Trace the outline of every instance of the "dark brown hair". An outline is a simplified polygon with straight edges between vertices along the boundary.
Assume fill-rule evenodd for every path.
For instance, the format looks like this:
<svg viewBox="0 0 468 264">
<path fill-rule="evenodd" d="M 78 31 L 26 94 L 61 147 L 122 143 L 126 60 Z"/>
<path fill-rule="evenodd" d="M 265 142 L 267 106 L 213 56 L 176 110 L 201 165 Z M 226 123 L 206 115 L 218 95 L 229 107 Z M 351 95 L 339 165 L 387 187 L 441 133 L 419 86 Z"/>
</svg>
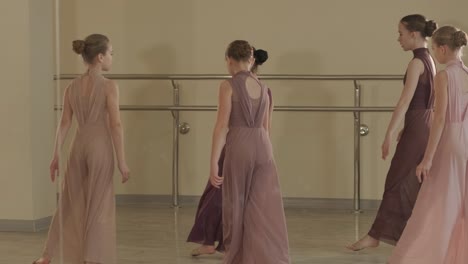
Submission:
<svg viewBox="0 0 468 264">
<path fill-rule="evenodd" d="M 255 61 L 251 69 L 252 74 L 253 73 L 257 73 L 258 69 L 258 66 L 261 65 L 268 60 L 268 52 L 264 50 L 260 49 L 255 49 L 253 46 L 253 55 L 255 59 Z"/>
<path fill-rule="evenodd" d="M 91 34 L 83 40 L 74 40 L 72 44 L 73 46 L 73 50 L 78 54 L 82 55 L 84 61 L 89 64 L 92 64 L 96 56 L 100 54 L 105 54 L 108 49 L 109 39 L 107 36 L 100 34 Z"/>
<path fill-rule="evenodd" d="M 430 37 L 434 34 L 433 33 L 437 28 L 437 23 L 433 20 L 431 20 L 427 21 L 425 17 L 423 15 L 417 14 L 412 14 L 414 15 L 410 15 L 403 17 L 400 21 L 405 27 L 405 28 L 411 32 L 420 32 L 423 38 Z"/>
<path fill-rule="evenodd" d="M 243 40 L 236 40 L 232 42 L 231 42 L 227 48 L 225 55 L 226 56 L 237 61 L 248 61 L 253 55 L 253 49 L 252 47 L 247 41 Z"/>
<path fill-rule="evenodd" d="M 433 41 L 439 46 L 446 45 L 452 50 L 456 50 L 462 47 L 467 45 L 467 35 L 465 32 L 458 29 L 452 26 L 444 26 L 436 30 L 436 31 L 433 36 Z"/>
</svg>

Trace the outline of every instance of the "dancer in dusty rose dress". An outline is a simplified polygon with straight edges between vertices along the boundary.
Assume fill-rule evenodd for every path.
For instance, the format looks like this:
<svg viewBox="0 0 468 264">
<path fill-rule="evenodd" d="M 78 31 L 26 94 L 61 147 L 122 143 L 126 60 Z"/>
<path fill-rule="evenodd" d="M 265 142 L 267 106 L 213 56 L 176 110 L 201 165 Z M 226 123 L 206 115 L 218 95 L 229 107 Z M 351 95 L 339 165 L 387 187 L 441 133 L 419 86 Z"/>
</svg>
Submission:
<svg viewBox="0 0 468 264">
<path fill-rule="evenodd" d="M 238 40 L 231 43 L 228 47 L 226 53 L 227 66 L 232 78 L 222 83 L 220 87 L 218 115 L 213 135 L 210 176 L 212 184 L 216 187 L 223 185 L 223 229 L 225 252 L 223 264 L 247 264 L 266 263 L 285 264 L 290 263 L 286 224 L 279 182 L 271 144 L 267 130 L 269 117 L 267 89 L 249 70 L 254 61 L 252 48 L 247 41 Z M 219 177 L 218 161 L 224 144 L 227 147 L 223 172 L 223 177 Z"/>
<path fill-rule="evenodd" d="M 435 108 L 434 119 L 426 152 L 422 161 L 416 170 L 416 174 L 422 185 L 412 215 L 402 236 L 389 260 L 390 264 L 468 264 L 468 219 L 466 215 L 468 207 L 468 108 L 468 68 L 461 62 L 461 48 L 467 45 L 467 38 L 466 33 L 451 26 L 445 26 L 434 32 L 432 49 L 438 62 L 447 66 L 445 70 L 440 71 L 435 78 Z"/>
<path fill-rule="evenodd" d="M 195 222 L 188 237 L 187 242 L 199 243 L 201 246 L 192 250 L 191 255 L 193 256 L 197 256 L 205 254 L 212 254 L 217 251 L 222 252 L 224 251 L 223 241 L 222 214 L 222 188 L 216 188 L 208 181 L 207 185 L 203 194 L 200 199 L 195 219 Z M 254 49 L 254 54 L 255 62 L 251 69 L 252 73 L 257 74 L 258 66 L 263 64 L 268 58 L 268 54 L 265 50 L 259 49 Z M 218 164 L 219 168 L 219 176 L 222 176 L 225 153 L 225 148 L 223 148 Z M 268 91 L 269 101 L 270 121 L 268 127 L 268 131 L 270 131 L 271 119 L 273 105 L 270 88 Z M 218 243 L 215 249 L 215 242 L 219 242 Z"/>
<path fill-rule="evenodd" d="M 44 251 L 42 257 L 33 263 L 40 264 L 49 264 L 54 257 L 59 263 L 61 254 L 65 263 L 76 264 L 116 264 L 116 254 L 115 201 L 113 183 L 114 162 L 113 147 L 115 150 L 119 169 L 122 175 L 122 182 L 126 182 L 129 177 L 129 170 L 125 160 L 123 144 L 123 133 L 120 120 L 118 97 L 118 89 L 115 83 L 103 77 L 101 73 L 109 70 L 112 64 L 112 47 L 107 37 L 99 34 L 89 35 L 85 40 L 78 40 L 73 42 L 74 51 L 81 54 L 88 67 L 87 72 L 71 82 L 65 91 L 62 116 L 57 134 L 53 159 L 50 166 L 51 178 L 53 182 L 58 171 L 59 155 L 61 147 L 71 125 L 72 116 L 75 116 L 78 126 L 71 148 L 69 156 L 58 207 L 53 217 Z"/>
<path fill-rule="evenodd" d="M 382 148 L 382 158 L 386 159 L 397 128 L 404 117 L 404 127 L 397 138 L 398 144 L 387 175 L 383 197 L 375 220 L 367 235 L 347 248 L 356 251 L 371 247 L 377 247 L 381 241 L 393 245 L 398 241 L 412 212 L 420 186 L 414 176 L 417 164 L 422 160 L 428 139 L 433 105 L 433 78 L 435 74 L 435 64 L 427 48 L 427 37 L 431 36 L 437 25 L 434 21 L 427 21 L 423 15 L 410 15 L 401 19 L 399 26 L 399 36 L 398 40 L 405 51 L 412 50 L 414 56 L 409 64 L 405 75 L 404 86 L 400 99 L 392 116 Z"/>
</svg>

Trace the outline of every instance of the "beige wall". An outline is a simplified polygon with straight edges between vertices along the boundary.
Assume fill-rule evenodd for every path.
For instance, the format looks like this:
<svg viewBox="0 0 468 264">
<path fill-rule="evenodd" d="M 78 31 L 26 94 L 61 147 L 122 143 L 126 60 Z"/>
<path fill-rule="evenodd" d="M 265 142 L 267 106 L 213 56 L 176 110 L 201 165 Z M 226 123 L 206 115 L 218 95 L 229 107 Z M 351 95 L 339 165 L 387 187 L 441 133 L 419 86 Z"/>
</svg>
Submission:
<svg viewBox="0 0 468 264">
<path fill-rule="evenodd" d="M 2 125 L 0 132 L 0 170 L 2 174 L 0 188 L 0 219 L 31 220 L 49 216 L 55 205 L 54 200 L 54 186 L 48 182 L 48 160 L 52 142 L 51 136 L 55 122 L 54 112 L 51 107 L 54 97 L 53 82 L 51 78 L 53 71 L 53 60 L 54 50 L 52 45 L 53 35 L 52 0 L 38 2 L 31 0 L 10 0 L 0 2 L 0 30 L 3 34 L 2 43 L 2 63 L 0 67 L 2 86 L 2 96 L 0 96 L 0 118 Z"/>
<path fill-rule="evenodd" d="M 56 49 L 60 58 L 60 72 L 77 73 L 83 70 L 80 59 L 71 52 L 70 44 L 73 39 L 97 32 L 108 34 L 113 41 L 115 52 L 114 73 L 225 73 L 223 57 L 225 47 L 232 39 L 247 39 L 256 46 L 270 51 L 270 59 L 261 69 L 261 73 L 284 74 L 402 74 L 412 54 L 402 52 L 396 42 L 396 25 L 399 18 L 408 13 L 422 13 L 442 24 L 451 23 L 468 30 L 468 22 L 463 19 L 468 2 L 412 1 L 399 6 L 395 2 L 367 1 L 293 1 L 240 1 L 231 6 L 222 1 L 189 1 L 115 0 L 109 1 L 60 1 L 60 46 Z M 51 107 L 55 101 L 54 83 L 50 80 L 53 73 L 53 1 L 10 0 L 0 2 L 0 27 L 4 33 L 1 73 L 3 86 L 0 101 L 0 116 L 4 125 L 0 131 L 0 169 L 2 173 L 0 191 L 0 219 L 33 220 L 50 215 L 53 209 L 56 186 L 48 181 L 48 164 L 52 147 L 56 117 Z M 348 113 L 285 113 L 275 112 L 273 128 L 273 142 L 284 195 L 290 197 L 351 198 L 353 169 L 352 116 Z M 168 112 L 124 112 L 127 154 L 134 178 L 128 185 L 121 186 L 116 178 L 117 192 L 121 194 L 171 194 L 172 120 Z M 180 176 L 180 190 L 182 195 L 200 195 L 207 180 L 211 132 L 215 113 L 181 113 L 181 120 L 191 123 L 192 131 L 181 137 Z M 269 81 L 277 105 L 348 105 L 352 103 L 352 82 L 291 82 Z M 391 114 L 365 113 L 362 120 L 372 129 L 369 136 L 362 138 L 362 196 L 367 199 L 380 199 L 389 162 L 380 160 L 379 148 Z M 119 81 L 123 104 L 168 104 L 172 103 L 170 83 L 162 81 Z M 401 82 L 363 82 L 363 101 L 365 105 L 394 105 L 401 90 Z M 217 81 L 197 82 L 181 82 L 183 104 L 216 104 Z M 67 82 L 58 84 L 63 88 Z"/>
<path fill-rule="evenodd" d="M 29 0 L 29 7 L 30 25 L 29 29 L 30 41 L 29 48 L 30 52 L 29 63 L 29 69 L 30 83 L 29 87 L 30 97 L 29 103 L 30 107 L 31 126 L 29 131 L 31 139 L 30 154 L 32 163 L 31 164 L 32 188 L 34 211 L 34 219 L 39 219 L 50 215 L 56 205 L 56 186 L 49 181 L 49 164 L 52 154 L 54 139 L 56 121 L 57 119 L 53 109 L 55 101 L 56 87 L 52 77 L 55 72 L 55 68 L 54 17 L 54 0 L 47 0 L 43 1 Z"/>
<path fill-rule="evenodd" d="M 107 34 L 112 40 L 115 52 L 113 73 L 226 73 L 223 56 L 226 45 L 234 39 L 246 39 L 259 48 L 270 51 L 270 59 L 261 69 L 261 73 L 276 74 L 403 74 L 412 54 L 402 52 L 397 42 L 397 22 L 403 15 L 420 12 L 442 24 L 453 23 L 468 30 L 468 24 L 461 10 L 468 5 L 462 1 L 419 1 L 402 2 L 364 0 L 360 1 L 299 0 L 291 2 L 283 1 L 238 1 L 234 4 L 223 1 L 162 1 L 145 0 L 135 1 L 123 0 L 101 1 L 81 0 L 77 1 L 62 1 L 61 18 L 61 71 L 67 73 L 80 73 L 83 69 L 80 61 L 70 50 L 71 40 L 96 32 Z M 351 198 L 353 187 L 353 121 L 351 113 L 293 113 L 275 112 L 273 124 L 273 142 L 284 195 L 290 197 Z M 124 112 L 123 116 L 125 124 L 127 154 L 134 178 L 127 186 L 120 186 L 116 179 L 117 192 L 121 194 L 171 194 L 171 119 L 169 112 Z M 181 121 L 189 122 L 192 128 L 188 135 L 181 135 L 180 176 L 180 190 L 182 195 L 199 195 L 206 184 L 211 135 L 215 113 L 181 113 Z M 353 82 L 293 82 L 267 81 L 273 92 L 276 105 L 333 105 L 348 106 L 353 104 Z M 362 196 L 366 199 L 380 199 L 389 162 L 380 160 L 380 146 L 390 117 L 390 113 L 364 113 L 363 122 L 370 126 L 371 133 L 362 139 Z M 172 104 L 170 83 L 161 81 L 119 81 L 123 104 Z M 363 103 L 368 106 L 387 106 L 396 104 L 402 86 L 400 81 L 394 82 L 363 82 Z M 185 104 L 216 104 L 218 81 L 199 82 L 181 81 L 181 101 Z"/>
<path fill-rule="evenodd" d="M 2 203 L 0 203 L 0 219 L 10 218 L 31 219 L 33 210 L 32 198 L 31 167 L 31 157 L 29 156 L 30 136 L 31 129 L 30 125 L 29 84 L 28 64 L 29 56 L 29 28 L 28 5 L 27 1 L 3 1 L 0 8 L 1 16 L 0 16 L 2 32 L 10 32 L 9 39 L 14 41 L 3 41 L 4 50 L 10 50 L 15 52 L 3 52 L 2 57 L 7 63 L 1 63 L 2 81 L 2 95 L 0 99 L 0 115 L 3 122 L 0 139 L 2 148 L 0 160 L 0 171 L 2 171 L 2 183 L 0 187 L 0 192 Z M 14 203 L 6 201 L 15 201 Z"/>
</svg>

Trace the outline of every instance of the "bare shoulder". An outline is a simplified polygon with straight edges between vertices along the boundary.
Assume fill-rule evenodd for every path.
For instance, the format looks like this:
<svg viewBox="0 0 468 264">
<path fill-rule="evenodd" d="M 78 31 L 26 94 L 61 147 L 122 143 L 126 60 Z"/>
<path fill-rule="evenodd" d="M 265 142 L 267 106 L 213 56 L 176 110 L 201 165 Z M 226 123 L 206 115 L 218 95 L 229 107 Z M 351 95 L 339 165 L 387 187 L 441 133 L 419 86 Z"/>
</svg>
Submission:
<svg viewBox="0 0 468 264">
<path fill-rule="evenodd" d="M 231 88 L 231 85 L 229 81 L 227 80 L 225 80 L 221 82 L 220 87 L 221 88 L 225 89 L 230 88 Z"/>
<path fill-rule="evenodd" d="M 227 80 L 223 80 L 225 81 L 221 82 L 220 86 L 219 90 L 220 88 L 220 93 L 227 94 L 232 93 L 232 88 L 231 83 Z"/>
<path fill-rule="evenodd" d="M 104 84 L 105 90 L 107 95 L 114 94 L 118 92 L 118 87 L 117 83 L 113 80 L 106 78 L 104 78 Z"/>
<path fill-rule="evenodd" d="M 77 79 L 79 78 L 76 78 L 74 79 L 68 83 L 65 89 L 65 93 L 68 93 L 77 82 Z"/>
<path fill-rule="evenodd" d="M 442 70 L 438 72 L 437 73 L 434 78 L 435 82 L 439 84 L 446 84 L 448 81 L 448 75 L 446 70 Z"/>
<path fill-rule="evenodd" d="M 412 71 L 419 72 L 421 75 L 424 71 L 424 65 L 421 59 L 418 58 L 414 58 L 409 62 L 408 67 L 408 71 Z"/>
</svg>

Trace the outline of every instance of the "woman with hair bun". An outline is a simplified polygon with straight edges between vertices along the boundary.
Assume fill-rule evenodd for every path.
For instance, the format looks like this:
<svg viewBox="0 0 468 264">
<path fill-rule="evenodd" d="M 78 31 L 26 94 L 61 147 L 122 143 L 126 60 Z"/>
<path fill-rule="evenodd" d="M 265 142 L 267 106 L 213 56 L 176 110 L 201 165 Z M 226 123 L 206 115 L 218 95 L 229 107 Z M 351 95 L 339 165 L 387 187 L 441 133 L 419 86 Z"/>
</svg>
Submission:
<svg viewBox="0 0 468 264">
<path fill-rule="evenodd" d="M 227 69 L 232 77 L 228 80 L 222 82 L 219 91 L 219 101 L 216 124 L 213 132 L 211 156 L 210 177 L 211 184 L 218 189 L 222 185 L 223 191 L 222 198 L 223 216 L 223 239 L 225 250 L 223 264 L 240 264 L 261 263 L 290 264 L 287 230 L 280 185 L 268 131 L 269 115 L 269 105 L 266 87 L 250 70 L 254 62 L 253 48 L 246 40 L 235 40 L 228 45 L 225 56 Z M 224 166 L 220 177 L 219 159 L 224 145 L 226 150 Z"/>
<path fill-rule="evenodd" d="M 87 66 L 87 71 L 72 81 L 66 89 L 64 95 L 62 116 L 57 131 L 54 152 L 50 167 L 50 178 L 54 182 L 58 174 L 60 151 L 67 135 L 74 115 L 78 126 L 71 146 L 58 205 L 49 229 L 48 237 L 41 257 L 32 264 L 49 264 L 54 257 L 58 259 L 63 256 L 64 263 L 107 264 L 116 264 L 116 242 L 115 201 L 113 181 L 114 165 L 114 149 L 116 155 L 118 168 L 121 173 L 123 184 L 129 179 L 129 171 L 124 153 L 123 131 L 120 118 L 118 88 L 115 82 L 104 77 L 102 73 L 110 70 L 112 63 L 112 45 L 106 36 L 99 34 L 92 34 L 84 40 L 73 40 L 73 50 L 82 57 Z"/>
<path fill-rule="evenodd" d="M 200 244 L 202 245 L 192 250 L 191 255 L 195 257 L 206 254 L 214 254 L 216 251 L 224 253 L 222 221 L 222 185 L 218 188 L 214 187 L 209 180 L 200 199 L 195 218 L 195 222 L 188 237 L 187 242 L 191 242 Z M 253 74 L 257 74 L 258 66 L 267 61 L 268 57 L 267 51 L 260 49 L 254 49 L 254 64 L 250 70 Z M 268 89 L 269 103 L 269 110 L 270 116 L 268 124 L 268 130 L 270 133 L 271 127 L 271 119 L 273 107 L 273 103 L 270 89 Z M 225 148 L 222 149 L 221 155 L 218 161 L 219 171 L 219 176 L 222 176 L 225 154 Z M 215 242 L 218 242 L 217 246 L 215 248 Z"/>
<path fill-rule="evenodd" d="M 415 14 L 403 17 L 398 24 L 398 30 L 399 34 L 398 41 L 404 51 L 412 51 L 413 58 L 408 65 L 404 80 L 404 87 L 387 129 L 385 138 L 382 147 L 382 159 L 386 159 L 389 153 L 391 143 L 396 139 L 398 143 L 386 179 L 383 197 L 375 220 L 368 234 L 347 248 L 351 250 L 356 251 L 371 247 L 377 247 L 381 241 L 393 245 L 398 241 L 412 212 L 420 186 L 414 175 L 416 167 L 422 159 L 428 141 L 433 105 L 433 80 L 435 73 L 435 65 L 427 47 L 427 38 L 431 37 L 438 25 L 432 20 L 427 20 L 423 15 Z M 398 126 L 404 118 L 404 127 L 395 138 Z"/>
<path fill-rule="evenodd" d="M 435 107 L 434 118 L 430 133 L 428 144 L 423 158 L 416 170 L 416 176 L 422 184 L 412 215 L 402 236 L 389 259 L 389 264 L 468 264 L 468 219 L 466 214 L 468 210 L 468 77 L 468 69 L 463 63 L 461 59 L 463 47 L 467 45 L 467 37 L 466 33 L 452 26 L 444 26 L 437 30 L 432 37 L 432 49 L 435 57 L 440 64 L 446 65 L 445 69 L 438 72 L 435 78 Z"/>
</svg>

